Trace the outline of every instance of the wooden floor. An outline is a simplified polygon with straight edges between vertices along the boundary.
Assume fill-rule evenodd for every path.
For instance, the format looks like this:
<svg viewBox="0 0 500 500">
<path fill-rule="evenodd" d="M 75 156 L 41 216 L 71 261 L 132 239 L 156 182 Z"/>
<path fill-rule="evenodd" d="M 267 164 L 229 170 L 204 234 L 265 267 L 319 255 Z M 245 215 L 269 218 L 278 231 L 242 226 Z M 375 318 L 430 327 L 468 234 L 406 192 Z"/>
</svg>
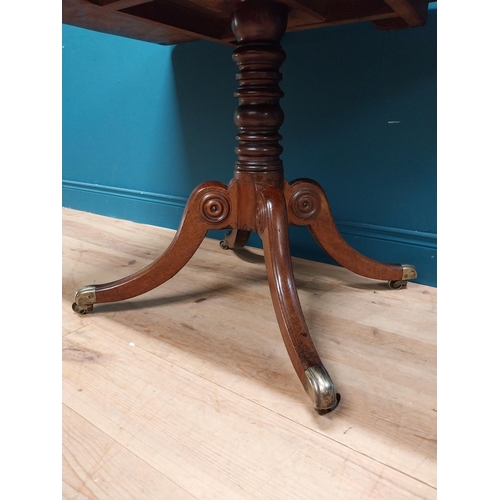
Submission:
<svg viewBox="0 0 500 500">
<path fill-rule="evenodd" d="M 171 281 L 142 296 L 121 303 L 96 305 L 92 314 L 79 316 L 70 309 L 76 290 L 82 286 L 121 278 L 144 267 L 165 250 L 175 233 L 165 229 L 63 209 L 63 498 L 68 499 L 175 499 L 264 499 L 392 500 L 436 498 L 436 288 L 410 283 L 407 290 L 391 291 L 386 284 L 360 277 L 338 267 L 294 258 L 294 269 L 305 316 L 319 353 L 342 397 L 340 409 L 321 417 L 314 410 L 289 361 L 273 312 L 261 251 L 253 249 L 237 252 L 221 250 L 216 240 L 206 239 L 190 263 Z"/>
</svg>

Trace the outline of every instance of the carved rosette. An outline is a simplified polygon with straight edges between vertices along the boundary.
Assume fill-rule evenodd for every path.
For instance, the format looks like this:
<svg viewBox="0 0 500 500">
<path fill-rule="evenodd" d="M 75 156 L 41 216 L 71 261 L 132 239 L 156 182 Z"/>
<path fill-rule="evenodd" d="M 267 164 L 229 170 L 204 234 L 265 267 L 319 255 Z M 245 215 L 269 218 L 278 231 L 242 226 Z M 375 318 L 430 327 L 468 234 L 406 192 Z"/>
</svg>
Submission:
<svg viewBox="0 0 500 500">
<path fill-rule="evenodd" d="M 290 198 L 289 203 L 289 209 L 295 217 L 304 220 L 310 220 L 314 218 L 318 215 L 321 205 L 321 201 L 317 192 L 313 189 L 309 187 L 302 187 L 295 190 L 295 191 Z"/>
<path fill-rule="evenodd" d="M 221 192 L 207 192 L 201 197 L 200 204 L 200 212 L 206 221 L 212 223 L 220 223 L 227 219 L 230 213 L 230 202 L 228 196 Z"/>
<path fill-rule="evenodd" d="M 278 85 L 282 77 L 279 69 L 286 56 L 279 42 L 286 30 L 288 7 L 280 2 L 261 0 L 242 2 L 233 12 L 232 27 L 239 44 L 232 57 L 239 69 L 236 78 L 240 85 L 234 96 L 240 101 L 235 113 L 235 123 L 239 130 L 237 137 L 239 144 L 235 149 L 238 158 L 236 162 L 236 171 L 249 172 L 269 172 L 283 169 L 281 158 L 282 148 L 279 142 L 282 138 L 278 131 L 284 120 L 284 115 L 279 103 L 283 93 Z"/>
</svg>

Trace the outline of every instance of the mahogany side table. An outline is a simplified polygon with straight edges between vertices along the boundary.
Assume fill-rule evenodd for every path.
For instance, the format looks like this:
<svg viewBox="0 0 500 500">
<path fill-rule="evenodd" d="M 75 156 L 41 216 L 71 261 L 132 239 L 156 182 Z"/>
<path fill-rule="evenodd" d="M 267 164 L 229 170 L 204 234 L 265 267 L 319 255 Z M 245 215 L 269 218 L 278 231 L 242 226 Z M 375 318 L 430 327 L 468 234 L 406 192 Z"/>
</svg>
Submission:
<svg viewBox="0 0 500 500">
<path fill-rule="evenodd" d="M 206 182 L 197 187 L 189 197 L 180 226 L 172 243 L 158 259 L 142 270 L 113 282 L 83 287 L 76 294 L 73 310 L 81 315 L 92 311 L 95 304 L 124 300 L 147 292 L 167 281 L 185 266 L 200 245 L 209 229 L 229 229 L 220 246 L 225 249 L 244 247 L 252 230 L 262 238 L 267 273 L 273 304 L 282 336 L 294 369 L 318 412 L 325 413 L 337 408 L 340 397 L 314 346 L 300 305 L 293 274 L 288 235 L 288 224 L 307 226 L 317 242 L 336 262 L 355 273 L 370 278 L 388 281 L 391 288 L 404 288 L 409 280 L 417 277 L 415 267 L 405 264 L 386 264 L 366 257 L 347 244 L 338 231 L 322 188 L 310 179 L 299 179 L 289 183 L 284 179 L 279 130 L 284 118 L 279 102 L 283 94 L 279 86 L 281 76 L 279 69 L 286 56 L 279 43 L 285 32 L 368 20 L 381 30 L 422 26 L 426 20 L 428 0 L 63 0 L 63 23 L 159 44 L 174 44 L 203 39 L 236 46 L 232 57 L 237 65 L 239 86 L 235 94 L 239 104 L 233 117 L 238 130 L 236 152 L 237 156 L 233 177 L 228 186 L 218 182 Z"/>
</svg>

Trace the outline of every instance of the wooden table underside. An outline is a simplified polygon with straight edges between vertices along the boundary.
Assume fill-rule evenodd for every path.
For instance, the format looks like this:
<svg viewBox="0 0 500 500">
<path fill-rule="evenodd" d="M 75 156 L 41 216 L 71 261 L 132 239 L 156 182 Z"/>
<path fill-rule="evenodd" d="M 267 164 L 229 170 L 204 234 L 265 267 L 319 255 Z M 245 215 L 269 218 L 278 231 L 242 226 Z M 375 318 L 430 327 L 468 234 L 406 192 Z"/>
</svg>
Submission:
<svg viewBox="0 0 500 500">
<path fill-rule="evenodd" d="M 279 42 L 286 31 L 368 19 L 384 28 L 416 26 L 425 23 L 427 2 L 418 0 L 353 1 L 331 2 L 320 0 L 212 0 L 182 1 L 92 0 L 106 5 L 96 5 L 84 0 L 63 0 L 65 16 L 69 11 L 75 24 L 106 32 L 141 38 L 144 28 L 153 37 L 163 37 L 164 44 L 204 37 L 222 43 L 236 43 L 233 58 L 238 68 L 237 79 L 239 86 L 235 94 L 239 102 L 234 119 L 238 130 L 234 176 L 228 186 L 218 182 L 206 182 L 197 187 L 189 198 L 177 235 L 163 255 L 141 271 L 113 282 L 84 287 L 77 292 L 73 309 L 82 314 L 92 311 L 94 304 L 119 301 L 143 294 L 164 283 L 184 267 L 202 242 L 208 230 L 229 229 L 226 238 L 221 244 L 223 248 L 234 249 L 245 245 L 251 232 L 256 232 L 262 239 L 267 273 L 273 304 L 284 342 L 294 369 L 318 412 L 330 412 L 339 404 L 340 398 L 317 352 L 305 321 L 294 281 L 288 234 L 288 224 L 307 226 L 319 244 L 335 261 L 357 274 L 375 279 L 386 280 L 396 288 L 404 287 L 407 281 L 417 276 L 412 265 L 382 263 L 364 256 L 348 245 L 338 232 L 324 192 L 318 184 L 308 179 L 298 179 L 289 183 L 284 179 L 279 130 L 284 118 L 279 102 L 283 94 L 279 86 L 281 75 L 279 69 L 286 56 Z M 227 33 L 228 26 L 232 27 L 233 35 Z"/>
<path fill-rule="evenodd" d="M 231 28 L 231 13 L 238 0 L 62 0 L 62 17 L 63 23 L 98 31 L 165 45 L 182 43 L 202 39 L 229 45 L 236 44 L 236 39 Z M 428 0 L 282 0 L 290 9 L 288 17 L 287 32 L 356 22 L 370 21 L 380 29 L 388 30 L 422 26 L 426 21 Z"/>
</svg>

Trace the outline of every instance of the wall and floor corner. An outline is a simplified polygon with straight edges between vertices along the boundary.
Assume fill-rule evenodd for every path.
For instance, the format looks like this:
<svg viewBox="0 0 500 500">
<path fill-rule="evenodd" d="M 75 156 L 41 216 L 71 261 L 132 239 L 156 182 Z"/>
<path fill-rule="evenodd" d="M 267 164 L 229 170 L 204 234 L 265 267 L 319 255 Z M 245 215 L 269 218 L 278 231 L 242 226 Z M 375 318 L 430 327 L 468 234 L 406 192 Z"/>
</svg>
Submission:
<svg viewBox="0 0 500 500">
<path fill-rule="evenodd" d="M 407 262 L 416 265 L 420 283 L 435 286 L 437 253 L 436 220 L 437 92 L 436 63 L 437 11 L 434 3 L 430 7 L 427 24 L 421 28 L 390 32 L 379 31 L 368 22 L 287 34 L 281 42 L 288 56 L 281 69 L 285 122 L 281 129 L 285 175 L 288 181 L 307 176 L 319 182 L 325 190 L 340 231 L 350 244 L 369 257 L 388 262 Z M 63 25 L 63 206 L 176 230 L 190 192 L 203 181 L 216 180 L 227 183 L 232 178 L 236 129 L 232 117 L 237 103 L 234 97 L 236 68 L 231 48 L 203 41 L 166 47 Z M 292 255 L 324 262 L 332 262 L 316 244 L 305 228 L 291 228 Z M 249 244 L 260 247 L 260 239 L 253 234 Z M 208 235 L 221 239 L 222 232 Z"/>
</svg>

